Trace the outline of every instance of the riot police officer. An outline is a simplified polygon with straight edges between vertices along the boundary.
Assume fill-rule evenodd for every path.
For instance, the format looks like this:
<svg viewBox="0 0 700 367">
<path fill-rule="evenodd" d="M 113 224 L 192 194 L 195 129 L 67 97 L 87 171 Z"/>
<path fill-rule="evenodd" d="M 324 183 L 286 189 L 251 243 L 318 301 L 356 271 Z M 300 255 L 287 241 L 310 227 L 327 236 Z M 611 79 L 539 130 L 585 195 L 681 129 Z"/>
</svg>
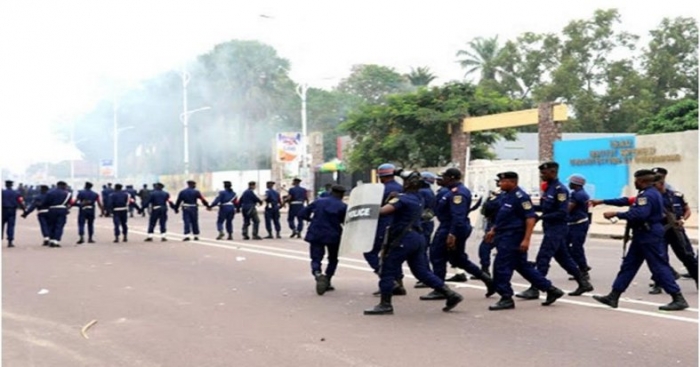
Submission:
<svg viewBox="0 0 700 367">
<path fill-rule="evenodd" d="M 13 190 L 13 181 L 7 180 L 5 183 L 5 189 L 2 190 L 2 235 L 5 235 L 5 229 L 7 226 L 7 235 L 8 247 L 12 248 L 13 246 L 17 208 L 20 207 L 25 210 L 24 202 L 22 197 L 18 191 Z"/>
<path fill-rule="evenodd" d="M 482 207 L 481 214 L 483 215 L 485 222 L 485 233 L 488 233 L 493 226 L 494 225 L 495 217 L 501 205 L 501 200 L 503 196 L 503 191 L 500 190 L 500 179 L 496 179 L 496 185 L 499 186 L 499 191 L 491 191 L 488 198 Z M 492 244 L 487 242 L 484 237 L 479 246 L 478 251 L 480 262 L 481 270 L 490 275 L 491 273 L 491 253 L 494 247 Z"/>
<path fill-rule="evenodd" d="M 434 230 L 434 223 L 436 200 L 435 194 L 432 189 L 432 185 L 436 182 L 437 176 L 430 172 L 420 172 L 423 179 L 422 187 L 419 191 L 424 203 L 424 212 L 421 221 L 421 225 L 423 230 L 423 234 L 426 239 L 426 244 L 430 244 Z M 417 282 L 414 287 L 417 288 L 426 288 L 427 286 L 420 282 Z M 426 251 L 429 251 L 428 246 L 426 246 Z"/>
<path fill-rule="evenodd" d="M 114 237 L 115 235 L 114 243 L 119 243 L 120 230 L 121 228 L 122 239 L 123 243 L 128 241 L 128 210 L 131 205 L 136 205 L 137 210 L 141 210 L 135 202 L 130 193 L 123 190 L 123 185 L 118 183 L 114 185 L 114 192 L 109 197 L 109 201 L 110 205 L 109 210 L 112 213 L 114 229 Z"/>
<path fill-rule="evenodd" d="M 590 224 L 590 220 L 588 210 L 588 203 L 590 198 L 584 187 L 586 182 L 585 177 L 578 175 L 571 175 L 569 178 L 569 189 L 571 189 L 571 195 L 568 207 L 568 215 L 567 220 L 568 224 L 567 245 L 570 251 L 571 256 L 578 266 L 584 279 L 590 279 L 589 272 L 590 268 L 586 259 L 584 247 Z"/>
<path fill-rule="evenodd" d="M 374 315 L 393 314 L 392 297 L 395 281 L 399 275 L 403 262 L 407 261 L 411 271 L 418 280 L 442 294 L 447 303 L 442 311 L 449 311 L 462 301 L 464 297 L 448 288 L 443 281 L 429 270 L 425 248 L 426 244 L 424 235 L 422 234 L 421 219 L 423 212 L 423 204 L 422 199 L 418 192 L 422 184 L 422 178 L 419 172 L 404 172 L 404 194 L 394 194 L 380 210 L 381 216 L 393 215 L 393 219 L 388 236 L 382 247 L 382 264 L 379 270 L 381 298 L 380 303 L 373 308 L 364 311 L 364 315 Z"/>
<path fill-rule="evenodd" d="M 196 188 L 196 182 L 191 180 L 187 181 L 188 187 L 180 191 L 176 202 L 174 206 L 179 209 L 182 204 L 182 208 L 184 227 L 184 236 L 183 241 L 190 241 L 190 233 L 194 234 L 194 240 L 197 240 L 200 233 L 198 222 L 198 199 L 206 207 L 210 206 L 208 202 Z"/>
<path fill-rule="evenodd" d="M 311 271 L 316 283 L 316 291 L 318 295 L 322 295 L 327 291 L 334 291 L 331 280 L 335 273 L 338 263 L 338 255 L 347 206 L 342 200 L 345 190 L 343 186 L 336 185 L 331 188 L 331 196 L 315 200 L 298 213 L 299 218 L 311 222 L 304 239 L 308 243 L 311 261 Z M 325 273 L 323 273 L 321 264 L 327 250 L 328 252 L 328 263 Z"/>
<path fill-rule="evenodd" d="M 45 199 L 46 195 L 50 188 L 46 185 L 40 185 L 40 189 L 39 194 L 31 194 L 32 200 L 28 208 L 22 215 L 23 219 L 36 209 L 37 211 L 37 217 L 43 239 L 43 246 L 49 246 L 50 234 L 48 223 L 48 214 L 49 208 Z"/>
<path fill-rule="evenodd" d="M 235 207 L 237 199 L 237 195 L 232 188 L 232 183 L 229 181 L 223 181 L 224 190 L 220 191 L 218 195 L 207 209 L 209 210 L 218 205 L 219 207 L 216 225 L 218 233 L 217 240 L 223 239 L 224 235 L 224 225 L 225 223 L 225 228 L 228 235 L 227 240 L 233 240 L 233 221 L 235 214 Z"/>
<path fill-rule="evenodd" d="M 76 200 L 76 204 L 79 208 L 78 221 L 78 229 L 79 239 L 76 244 L 84 244 L 85 225 L 87 224 L 88 239 L 88 243 L 94 243 L 93 234 L 94 236 L 95 205 L 98 205 L 100 212 L 105 211 L 103 207 L 98 194 L 92 191 L 93 184 L 89 182 L 86 182 L 83 190 L 79 190 Z"/>
<path fill-rule="evenodd" d="M 301 238 L 301 233 L 303 229 L 303 220 L 298 219 L 297 216 L 298 212 L 303 208 L 305 204 L 308 204 L 308 194 L 306 189 L 300 186 L 301 179 L 297 178 L 294 178 L 292 183 L 293 187 L 289 189 L 287 199 L 284 201 L 289 204 L 288 223 L 292 232 L 291 238 Z"/>
<path fill-rule="evenodd" d="M 256 206 L 264 204 L 261 199 L 255 194 L 256 184 L 255 180 L 248 183 L 248 189 L 244 191 L 240 200 L 238 210 L 243 212 L 244 220 L 242 231 L 244 240 L 250 240 L 248 229 L 251 223 L 253 224 L 253 239 L 258 240 L 263 240 L 259 235 L 259 226 L 260 222 Z"/>
<path fill-rule="evenodd" d="M 178 210 L 171 201 L 169 193 L 163 190 L 164 186 L 161 182 L 153 184 L 154 189 L 150 191 L 141 209 L 142 213 L 149 209 L 150 213 L 146 242 L 152 242 L 156 224 L 160 225 L 159 226 L 161 238 L 161 242 L 167 241 L 166 235 L 167 229 L 167 214 L 168 206 L 171 206 L 174 210 L 176 215 L 178 214 Z"/>
<path fill-rule="evenodd" d="M 268 181 L 266 184 L 266 189 L 264 201 L 265 203 L 265 214 L 264 212 L 265 227 L 268 234 L 265 238 L 269 239 L 273 239 L 272 230 L 273 224 L 276 234 L 276 238 L 280 239 L 281 237 L 280 233 L 281 229 L 280 218 L 280 209 L 281 201 L 280 194 L 274 189 L 275 181 Z"/>
<path fill-rule="evenodd" d="M 71 204 L 72 193 L 67 190 L 67 182 L 59 181 L 55 186 L 55 188 L 48 191 L 41 206 L 48 206 L 49 210 L 47 217 L 47 222 L 50 236 L 49 243 L 49 247 L 55 248 L 60 247 L 60 242 L 62 238 L 63 232 L 66 222 L 68 212 L 68 208 Z"/>
</svg>

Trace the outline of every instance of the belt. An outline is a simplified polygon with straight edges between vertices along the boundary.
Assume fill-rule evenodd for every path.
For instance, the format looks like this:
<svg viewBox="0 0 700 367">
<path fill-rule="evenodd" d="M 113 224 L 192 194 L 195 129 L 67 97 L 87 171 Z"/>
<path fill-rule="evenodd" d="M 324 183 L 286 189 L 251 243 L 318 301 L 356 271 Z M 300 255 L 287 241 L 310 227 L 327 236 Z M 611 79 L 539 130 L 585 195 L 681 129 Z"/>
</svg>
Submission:
<svg viewBox="0 0 700 367">
<path fill-rule="evenodd" d="M 152 209 L 155 210 L 162 208 L 162 206 L 153 206 Z"/>
<path fill-rule="evenodd" d="M 50 206 L 49 209 L 64 209 L 67 207 L 64 205 L 53 205 L 55 206 Z"/>
<path fill-rule="evenodd" d="M 184 204 L 183 202 L 182 206 L 185 207 L 196 207 L 199 205 L 195 204 Z"/>
<path fill-rule="evenodd" d="M 235 204 L 232 203 L 224 203 L 219 205 L 223 206 L 231 206 Z"/>
<path fill-rule="evenodd" d="M 583 218 L 579 220 L 574 222 L 569 222 L 568 225 L 575 225 L 584 223 L 588 222 L 588 218 Z"/>
<path fill-rule="evenodd" d="M 91 206 L 85 206 L 81 207 L 81 209 L 92 209 L 95 207 Z"/>
<path fill-rule="evenodd" d="M 47 209 L 40 209 L 42 210 L 37 210 L 37 213 L 40 214 L 44 213 L 48 213 L 50 211 Z"/>
<path fill-rule="evenodd" d="M 119 208 L 114 208 L 111 210 L 116 211 L 125 211 L 129 209 L 126 207 L 117 207 Z"/>
<path fill-rule="evenodd" d="M 289 204 L 303 204 L 303 201 L 293 201 Z"/>
</svg>

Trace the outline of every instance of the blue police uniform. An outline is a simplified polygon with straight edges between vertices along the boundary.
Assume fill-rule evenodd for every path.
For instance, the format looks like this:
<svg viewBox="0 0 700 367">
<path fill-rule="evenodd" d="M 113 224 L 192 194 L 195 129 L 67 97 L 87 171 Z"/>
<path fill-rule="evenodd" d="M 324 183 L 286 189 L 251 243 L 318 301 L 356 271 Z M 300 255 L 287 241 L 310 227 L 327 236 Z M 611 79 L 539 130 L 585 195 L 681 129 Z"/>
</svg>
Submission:
<svg viewBox="0 0 700 367">
<path fill-rule="evenodd" d="M 198 189 L 187 187 L 189 188 L 184 189 L 179 192 L 175 207 L 179 209 L 182 204 L 182 214 L 184 225 L 184 240 L 189 240 L 189 234 L 192 233 L 196 238 L 200 233 L 198 221 L 198 206 L 197 201 L 200 200 L 207 207 L 208 203 Z"/>
<path fill-rule="evenodd" d="M 16 191 L 10 188 L 2 189 L 2 234 L 5 235 L 5 227 L 7 227 L 7 236 L 8 244 L 14 240 L 14 235 L 15 229 L 17 208 L 22 205 L 22 199 L 20 194 Z"/>
<path fill-rule="evenodd" d="M 123 236 L 123 241 L 126 242 L 128 233 L 128 226 L 127 222 L 128 218 L 128 209 L 131 204 L 136 205 L 128 192 L 121 190 L 116 190 L 109 196 L 110 206 L 110 211 L 112 212 L 115 238 L 114 242 L 118 242 L 118 238 L 120 234 L 120 229 Z"/>
<path fill-rule="evenodd" d="M 273 189 L 267 189 L 265 195 L 265 211 L 264 213 L 265 227 L 268 233 L 268 237 L 272 239 L 272 227 L 274 223 L 275 232 L 278 238 L 280 237 L 281 226 L 280 221 L 280 205 L 281 201 L 279 193 Z"/>
<path fill-rule="evenodd" d="M 235 214 L 235 206 L 237 198 L 237 194 L 232 189 L 228 188 L 221 191 L 211 204 L 211 207 L 219 206 L 216 225 L 220 237 L 222 237 L 224 229 L 224 224 L 227 233 L 231 238 L 233 231 L 233 221 Z"/>
<path fill-rule="evenodd" d="M 56 187 L 48 192 L 45 197 L 42 206 L 48 206 L 49 210 L 47 217 L 47 222 L 49 230 L 50 244 L 51 247 L 59 247 L 67 217 L 68 211 L 68 206 L 71 205 L 71 201 L 72 193 L 66 190 Z"/>
<path fill-rule="evenodd" d="M 585 254 L 584 245 L 590 225 L 588 210 L 588 202 L 590 198 L 588 194 L 582 187 L 571 192 L 570 203 L 574 205 L 567 217 L 568 227 L 567 242 L 569 251 L 572 258 L 582 273 L 586 274 L 589 268 Z"/>
<path fill-rule="evenodd" d="M 667 228 L 665 235 L 666 242 L 668 243 L 676 256 L 683 264 L 686 268 L 691 278 L 694 279 L 697 286 L 698 278 L 698 261 L 684 227 L 679 227 L 676 231 L 680 235 L 677 236 L 670 224 L 666 223 L 665 227 Z M 664 206 L 669 211 L 674 213 L 675 217 L 679 219 L 683 218 L 685 208 L 688 204 L 685 199 L 683 194 L 677 191 L 667 190 L 662 195 Z"/>
<path fill-rule="evenodd" d="M 304 238 L 310 245 L 309 249 L 311 261 L 311 271 L 312 275 L 317 276 L 323 274 L 322 267 L 322 261 L 325 255 L 326 249 L 328 252 L 328 263 L 325 273 L 328 283 L 335 273 L 338 263 L 338 255 L 347 206 L 341 199 L 331 196 L 316 200 L 301 210 L 298 214 L 299 219 L 310 221 L 309 227 Z"/>
<path fill-rule="evenodd" d="M 426 239 L 426 244 L 429 244 L 431 242 L 432 234 L 434 231 L 434 216 L 436 204 L 436 195 L 430 187 L 430 185 L 426 183 L 425 186 L 418 191 L 424 203 L 424 215 L 422 219 L 421 224 L 423 230 L 423 234 Z M 427 251 L 427 245 L 426 248 Z"/>
<path fill-rule="evenodd" d="M 324 191 L 320 193 L 319 198 L 323 198 L 331 196 L 329 191 Z"/>
<path fill-rule="evenodd" d="M 162 241 L 166 240 L 165 235 L 167 231 L 167 217 L 168 205 L 172 205 L 170 198 L 170 194 L 157 185 L 154 190 L 150 191 L 148 196 L 143 204 L 142 210 L 145 210 L 150 207 L 150 212 L 148 228 L 148 238 L 151 238 L 157 223 L 159 226 Z"/>
<path fill-rule="evenodd" d="M 35 210 L 37 211 L 37 219 L 39 223 L 40 229 L 44 242 L 44 246 L 49 246 L 50 234 L 48 223 L 48 214 L 49 208 L 46 201 L 45 202 L 46 193 L 31 194 L 32 200 L 26 212 L 21 216 L 25 217 L 25 218 Z"/>
<path fill-rule="evenodd" d="M 485 232 L 489 232 L 493 226 L 496 215 L 501 205 L 501 200 L 504 194 L 503 192 L 496 193 L 492 192 L 487 200 L 482 207 L 482 213 L 484 216 L 486 224 L 485 227 Z M 487 243 L 485 239 L 482 239 L 478 249 L 479 258 L 482 271 L 490 273 L 491 259 L 491 253 L 494 247 L 492 244 Z"/>
<path fill-rule="evenodd" d="M 110 195 L 115 191 L 111 188 L 106 186 L 103 186 L 103 190 L 101 192 L 102 200 L 106 213 L 103 214 L 108 215 L 112 214 L 111 213 L 110 211 L 111 205 L 110 201 L 109 203 L 110 197 Z"/>
<path fill-rule="evenodd" d="M 133 217 L 133 212 L 136 208 L 135 204 L 136 202 L 136 198 L 138 194 L 136 190 L 132 187 L 134 186 L 129 185 L 125 190 L 130 196 L 132 200 L 131 204 L 129 206 L 128 211 L 130 216 Z"/>
<path fill-rule="evenodd" d="M 89 189 L 79 190 L 76 200 L 76 203 L 79 208 L 78 219 L 78 233 L 81 238 L 81 240 L 85 233 L 85 226 L 87 223 L 87 231 L 90 239 L 94 236 L 94 225 L 96 206 L 99 201 L 99 195 L 91 190 Z"/>
<path fill-rule="evenodd" d="M 363 255 L 367 262 L 374 271 L 378 273 L 379 265 L 379 253 L 380 253 L 386 229 L 392 223 L 392 216 L 380 216 L 378 220 L 377 230 L 375 234 L 375 238 L 371 252 L 363 253 Z M 403 186 L 393 179 L 384 183 L 384 191 L 382 199 L 382 205 L 386 204 L 389 200 L 389 196 L 392 192 L 401 193 L 403 192 Z"/>
<path fill-rule="evenodd" d="M 520 246 L 525 237 L 526 219 L 537 217 L 530 198 L 519 186 L 512 190 L 503 194 L 500 208 L 496 214 L 494 223 L 492 228 L 495 233 L 494 241 L 497 251 L 494 261 L 494 275 L 493 279 L 496 292 L 503 298 L 511 298 L 513 294 L 511 282 L 513 271 L 517 271 L 524 278 L 539 290 L 546 291 L 552 287 L 552 283 L 527 260 L 527 252 L 520 251 Z"/>
<path fill-rule="evenodd" d="M 258 235 L 260 222 L 257 211 L 256 205 L 262 204 L 262 202 L 255 193 L 253 189 L 250 188 L 245 190 L 240 200 L 239 205 L 244 217 L 243 229 L 242 230 L 244 239 L 249 239 L 248 233 L 248 229 L 251 223 L 253 223 L 253 237 L 257 239 L 260 236 Z"/>
<path fill-rule="evenodd" d="M 295 186 L 289 189 L 289 203 L 288 222 L 289 226 L 293 233 L 292 236 L 296 235 L 300 235 L 303 229 L 303 220 L 298 219 L 297 215 L 302 208 L 304 207 L 304 203 L 307 199 L 307 190 L 304 188 L 299 186 Z"/>
</svg>

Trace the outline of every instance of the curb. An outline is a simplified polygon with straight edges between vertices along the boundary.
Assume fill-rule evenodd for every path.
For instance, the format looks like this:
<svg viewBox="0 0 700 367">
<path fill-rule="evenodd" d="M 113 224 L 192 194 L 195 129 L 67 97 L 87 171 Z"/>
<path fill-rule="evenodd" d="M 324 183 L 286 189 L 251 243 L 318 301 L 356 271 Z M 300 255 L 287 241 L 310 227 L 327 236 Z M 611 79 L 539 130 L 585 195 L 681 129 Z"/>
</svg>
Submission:
<svg viewBox="0 0 700 367">
<path fill-rule="evenodd" d="M 587 236 L 589 238 L 615 240 L 610 236 L 614 236 L 612 234 L 592 233 L 589 232 Z M 694 245 L 698 245 L 698 239 L 694 238 L 689 238 L 690 242 Z M 533 233 L 536 234 L 543 234 L 542 230 L 534 230 Z M 623 234 L 619 234 L 620 236 Z"/>
</svg>

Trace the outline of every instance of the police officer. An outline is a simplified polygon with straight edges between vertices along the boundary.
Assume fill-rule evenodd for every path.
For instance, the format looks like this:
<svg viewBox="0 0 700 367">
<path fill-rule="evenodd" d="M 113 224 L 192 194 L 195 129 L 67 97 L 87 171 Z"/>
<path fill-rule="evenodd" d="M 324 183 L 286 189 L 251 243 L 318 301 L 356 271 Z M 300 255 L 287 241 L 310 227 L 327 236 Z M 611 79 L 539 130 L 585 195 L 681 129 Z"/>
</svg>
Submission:
<svg viewBox="0 0 700 367">
<path fill-rule="evenodd" d="M 393 215 L 393 219 L 388 239 L 382 250 L 382 265 L 379 270 L 381 298 L 380 303 L 373 308 L 364 310 L 364 315 L 374 315 L 393 314 L 393 307 L 391 302 L 395 281 L 399 276 L 403 262 L 407 260 L 410 270 L 418 280 L 442 294 L 447 301 L 443 311 L 449 311 L 463 300 L 462 296 L 448 288 L 443 281 L 429 270 L 425 248 L 426 244 L 421 225 L 421 217 L 423 213 L 423 205 L 421 196 L 418 192 L 422 185 L 422 177 L 418 171 L 404 172 L 404 194 L 394 194 L 380 210 L 380 216 Z"/>
<path fill-rule="evenodd" d="M 392 217 L 389 215 L 379 217 L 374 243 L 371 251 L 363 254 L 365 259 L 375 273 L 379 274 L 379 256 L 387 227 L 391 224 Z M 399 193 L 403 192 L 403 188 L 399 183 L 395 181 L 394 176 L 396 172 L 396 167 L 388 162 L 379 166 L 377 170 L 377 175 L 380 181 L 384 186 L 384 191 L 382 201 L 382 206 L 388 202 L 389 196 L 393 193 Z M 406 295 L 406 291 L 402 283 L 403 275 L 401 269 L 396 281 L 396 286 L 393 295 Z M 373 293 L 378 297 L 381 293 L 381 289 Z"/>
<path fill-rule="evenodd" d="M 223 239 L 224 235 L 224 225 L 225 223 L 225 228 L 228 235 L 227 240 L 233 240 L 233 221 L 235 214 L 235 207 L 237 199 L 237 195 L 233 190 L 231 181 L 223 181 L 224 190 L 220 191 L 218 195 L 207 209 L 209 210 L 218 205 L 219 207 L 216 225 L 218 233 L 217 240 Z"/>
<path fill-rule="evenodd" d="M 308 197 L 307 190 L 299 185 L 301 181 L 299 178 L 294 178 L 292 185 L 293 187 L 289 189 L 285 202 L 289 204 L 288 223 L 292 232 L 291 238 L 301 238 L 301 233 L 303 229 L 303 220 L 298 219 L 297 216 L 298 212 L 303 208 L 305 204 L 308 204 Z"/>
<path fill-rule="evenodd" d="M 481 214 L 483 215 L 485 222 L 485 233 L 488 233 L 494 224 L 496 215 L 498 212 L 501 205 L 501 200 L 504 194 L 500 189 L 500 180 L 496 178 L 496 184 L 499 188 L 497 191 L 489 191 L 489 197 L 482 207 Z M 491 253 L 494 248 L 493 244 L 487 242 L 484 237 L 479 245 L 478 252 L 482 271 L 489 275 L 491 274 L 490 268 L 491 266 Z"/>
<path fill-rule="evenodd" d="M 167 229 L 167 216 L 168 206 L 170 206 L 174 209 L 176 214 L 178 214 L 178 210 L 171 201 L 169 193 L 163 190 L 164 186 L 161 182 L 153 184 L 154 189 L 150 191 L 145 202 L 142 203 L 141 213 L 145 212 L 148 207 L 150 212 L 148 228 L 148 234 L 145 240 L 147 242 L 152 242 L 156 224 L 160 225 L 159 226 L 161 238 L 161 242 L 167 241 L 166 235 Z"/>
<path fill-rule="evenodd" d="M 50 234 L 48 223 L 48 214 L 49 208 L 45 199 L 47 192 L 48 194 L 49 188 L 47 185 L 40 185 L 40 190 L 39 194 L 31 195 L 32 200 L 28 208 L 22 215 L 23 219 L 36 209 L 37 211 L 37 217 L 39 224 L 41 233 L 43 237 L 43 246 L 49 246 Z"/>
<path fill-rule="evenodd" d="M 118 183 L 114 185 L 115 191 L 109 196 L 110 206 L 110 212 L 112 213 L 114 228 L 114 237 L 115 235 L 114 243 L 119 243 L 120 227 L 123 238 L 123 242 L 127 242 L 128 228 L 127 222 L 128 218 L 127 212 L 130 205 L 136 205 L 136 209 L 141 210 L 128 192 L 123 190 L 123 185 Z"/>
<path fill-rule="evenodd" d="M 332 186 L 334 186 L 330 183 L 326 183 L 324 189 L 324 191 L 319 194 L 319 198 L 322 198 L 331 196 Z"/>
<path fill-rule="evenodd" d="M 86 182 L 83 190 L 79 190 L 76 200 L 76 204 L 79 208 L 78 221 L 78 229 L 79 239 L 76 244 L 84 244 L 85 225 L 87 224 L 88 239 L 88 243 L 94 243 L 93 234 L 94 236 L 95 205 L 99 205 L 100 212 L 104 211 L 103 207 L 98 194 L 92 191 L 93 184 L 89 182 Z"/>
<path fill-rule="evenodd" d="M 316 291 L 318 295 L 322 295 L 327 291 L 335 290 L 331 284 L 331 280 L 335 273 L 338 263 L 338 255 L 347 206 L 342 200 L 346 189 L 342 186 L 336 185 L 331 188 L 331 196 L 326 197 L 316 200 L 301 210 L 298 214 L 299 218 L 311 222 L 305 236 L 304 240 L 309 243 L 309 247 L 311 262 L 311 271 L 316 283 Z M 328 253 L 328 264 L 324 275 L 322 269 L 322 262 L 327 249 Z"/>
<path fill-rule="evenodd" d="M 25 211 L 25 205 L 22 197 L 18 191 L 13 190 L 13 181 L 7 180 L 5 183 L 5 189 L 2 190 L 2 234 L 5 235 L 5 228 L 7 225 L 7 235 L 8 247 L 15 247 L 13 243 L 14 239 L 16 216 L 17 208 L 20 207 Z"/>
<path fill-rule="evenodd" d="M 109 208 L 111 208 L 111 204 L 109 202 L 110 195 L 115 191 L 112 188 L 112 183 L 109 183 L 105 186 L 103 186 L 103 190 L 101 191 L 102 199 L 103 204 L 105 209 L 103 216 L 108 217 L 111 215 Z"/>
<path fill-rule="evenodd" d="M 424 211 L 421 220 L 421 225 L 423 230 L 423 234 L 426 239 L 426 244 L 431 243 L 432 235 L 434 231 L 435 203 L 436 204 L 435 194 L 432 189 L 432 185 L 436 182 L 437 176 L 430 172 L 425 171 L 420 173 L 423 180 L 422 188 L 419 191 L 424 203 Z M 417 288 L 427 288 L 427 286 L 421 282 L 417 282 L 414 287 Z M 428 245 L 425 251 L 429 251 Z"/>
<path fill-rule="evenodd" d="M 128 208 L 129 215 L 132 219 L 133 217 L 133 213 L 136 208 L 135 204 L 136 202 L 137 192 L 133 187 L 133 185 L 126 185 L 125 191 L 129 194 L 134 204 L 129 205 L 129 210 Z"/>
<path fill-rule="evenodd" d="M 572 259 L 567 247 L 568 225 L 567 220 L 569 204 L 569 193 L 567 189 L 558 179 L 558 162 L 545 162 L 539 166 L 540 176 L 543 183 L 543 191 L 540 201 L 540 205 L 535 206 L 535 211 L 541 211 L 542 215 L 537 218 L 543 222 L 542 226 L 544 235 L 540 248 L 536 257 L 536 268 L 543 276 L 547 276 L 552 257 L 578 282 L 578 289 L 568 294 L 574 297 L 593 290 L 593 286 L 583 276 L 578 266 Z M 516 295 L 516 297 L 530 300 L 539 298 L 539 292 L 536 286 L 532 285 L 529 289 Z"/>
<path fill-rule="evenodd" d="M 476 279 L 483 281 L 490 293 L 492 290 L 493 282 L 489 275 L 482 271 L 477 265 L 470 261 L 466 251 L 466 242 L 472 231 L 469 214 L 472 197 L 471 192 L 461 183 L 462 173 L 458 168 L 449 168 L 441 175 L 445 186 L 448 190 L 441 198 L 440 202 L 436 206 L 436 213 L 440 223 L 433 240 L 437 243 L 433 247 L 430 255 L 435 275 L 442 280 L 445 279 L 448 262 L 453 266 L 464 270 L 468 273 L 474 275 Z M 438 291 L 434 291 L 424 296 L 420 296 L 420 300 L 435 300 L 444 299 L 444 294 Z"/>
<path fill-rule="evenodd" d="M 518 175 L 514 172 L 504 172 L 498 174 L 500 188 L 503 192 L 500 207 L 495 217 L 493 225 L 485 237 L 486 241 L 495 245 L 497 252 L 494 262 L 494 292 L 499 294 L 501 298 L 497 303 L 489 307 L 489 310 L 500 310 L 516 308 L 512 297 L 513 292 L 510 281 L 515 270 L 538 289 L 547 292 L 547 298 L 541 305 L 548 306 L 564 295 L 563 291 L 557 288 L 527 260 L 527 252 L 529 248 L 532 234 L 536 221 L 536 214 L 529 196 L 518 185 Z M 487 298 L 494 293 L 488 292 Z"/>
<path fill-rule="evenodd" d="M 150 215 L 150 209 L 148 205 L 145 204 L 149 201 L 150 191 L 152 190 L 149 190 L 147 184 L 143 184 L 142 188 L 143 189 L 139 190 L 138 195 L 140 199 L 142 209 L 141 215 L 144 216 L 146 215 L 146 208 L 148 208 Z"/>
<path fill-rule="evenodd" d="M 257 182 L 251 181 L 248 184 L 248 189 L 244 191 L 240 200 L 238 209 L 236 210 L 242 211 L 244 218 L 244 222 L 242 231 L 244 240 L 250 240 L 248 233 L 248 229 L 251 223 L 253 223 L 253 239 L 258 240 L 263 240 L 259 235 L 259 226 L 260 222 L 257 210 L 255 205 L 262 205 L 263 203 L 255 192 Z"/>
<path fill-rule="evenodd" d="M 190 241 L 189 233 L 193 233 L 194 237 L 194 240 L 197 240 L 200 233 L 198 222 L 198 206 L 197 201 L 200 200 L 205 207 L 209 206 L 208 202 L 196 188 L 196 182 L 191 180 L 187 181 L 187 187 L 179 192 L 175 207 L 179 209 L 182 204 L 182 208 L 184 227 L 184 236 L 183 241 Z"/>
<path fill-rule="evenodd" d="M 665 231 L 663 226 L 664 210 L 662 194 L 654 187 L 655 175 L 653 171 L 644 169 L 635 172 L 635 187 L 639 190 L 635 201 L 627 212 L 604 212 L 604 218 L 609 219 L 616 217 L 620 219 L 627 220 L 632 232 L 632 239 L 629 249 L 622 262 L 620 270 L 612 286 L 611 292 L 604 296 L 593 296 L 594 299 L 613 308 L 617 308 L 620 295 L 626 290 L 644 261 L 646 261 L 654 280 L 668 293 L 672 296 L 672 302 L 659 307 L 659 310 L 670 311 L 682 310 L 689 307 L 674 278 L 669 265 L 664 236 Z"/>
<path fill-rule="evenodd" d="M 585 177 L 575 174 L 569 177 L 569 187 L 571 194 L 568 205 L 568 215 L 567 220 L 568 224 L 567 245 L 572 258 L 579 268 L 583 278 L 590 279 L 589 272 L 590 268 L 585 255 L 584 245 L 590 225 L 590 220 L 588 212 L 588 203 L 590 198 L 584 187 L 586 182 Z"/>
<path fill-rule="evenodd" d="M 266 230 L 268 234 L 265 238 L 272 239 L 272 226 L 274 223 L 276 238 L 281 239 L 280 230 L 281 230 L 280 219 L 280 209 L 281 201 L 280 194 L 274 189 L 275 181 L 268 181 L 266 184 L 266 189 L 264 201 L 265 203 L 265 212 L 264 217 Z"/>
<path fill-rule="evenodd" d="M 676 256 L 686 268 L 690 277 L 695 281 L 697 288 L 698 280 L 698 263 L 697 258 L 688 238 L 683 223 L 691 216 L 691 210 L 684 196 L 681 192 L 672 189 L 668 189 L 666 183 L 667 169 L 660 167 L 656 167 L 651 170 L 659 176 L 655 186 L 661 194 L 664 201 L 664 208 L 666 215 L 664 222 L 665 231 L 665 240 L 670 246 Z M 677 221 L 674 223 L 670 222 L 668 218 L 673 218 Z M 660 293 L 660 289 L 657 284 L 658 293 Z"/>
<path fill-rule="evenodd" d="M 68 212 L 68 208 L 71 204 L 72 193 L 67 190 L 67 183 L 60 181 L 55 185 L 55 188 L 48 191 L 41 205 L 44 206 L 48 206 L 49 210 L 47 217 L 47 222 L 49 230 L 49 247 L 61 247 L 60 242 L 62 238 L 64 227 L 65 226 Z"/>
</svg>

